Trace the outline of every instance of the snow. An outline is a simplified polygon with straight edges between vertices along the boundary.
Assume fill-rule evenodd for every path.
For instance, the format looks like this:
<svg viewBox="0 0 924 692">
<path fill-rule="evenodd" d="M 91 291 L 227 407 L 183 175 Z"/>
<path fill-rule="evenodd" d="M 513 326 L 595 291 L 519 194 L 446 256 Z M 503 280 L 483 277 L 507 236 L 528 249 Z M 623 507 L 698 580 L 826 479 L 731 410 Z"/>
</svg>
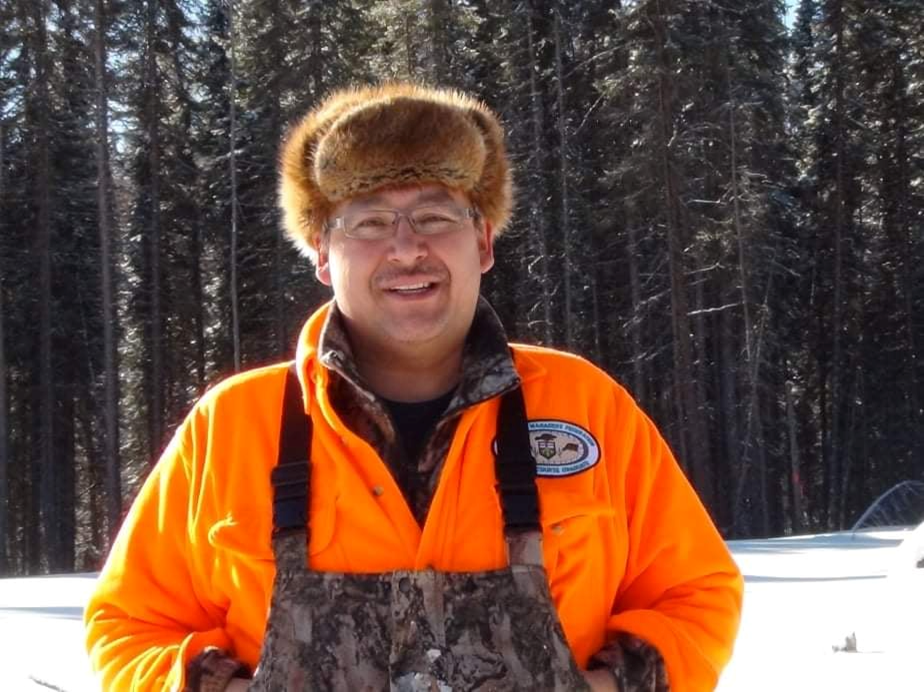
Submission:
<svg viewBox="0 0 924 692">
<path fill-rule="evenodd" d="M 915 654 L 920 657 L 920 627 L 924 620 L 924 568 L 915 567 L 924 557 L 924 524 L 914 532 L 908 528 L 733 542 L 728 543 L 747 580 L 741 630 L 732 660 L 719 683 L 719 692 L 838 690 L 842 692 L 888 689 L 924 690 L 924 681 L 911 670 Z M 0 665 L 3 691 L 64 690 L 74 692 L 96 690 L 83 648 L 82 608 L 92 588 L 95 574 L 0 580 Z"/>
<path fill-rule="evenodd" d="M 0 669 L 3 681 L 0 688 L 10 692 L 49 690 L 64 690 L 68 692 L 83 692 L 100 689 L 94 682 L 83 644 L 82 611 L 94 584 L 96 574 L 81 574 L 25 578 L 0 579 Z"/>
<path fill-rule="evenodd" d="M 794 537 L 756 541 L 731 541 L 729 545 L 745 577 L 745 596 L 741 627 L 732 660 L 720 681 L 719 692 L 775 690 L 847 690 L 924 689 L 924 680 L 911 676 L 912 648 L 920 650 L 920 627 L 924 619 L 924 569 L 916 569 L 914 556 L 924 547 L 924 530 L 897 529 Z M 848 647 L 848 637 L 856 645 Z"/>
</svg>

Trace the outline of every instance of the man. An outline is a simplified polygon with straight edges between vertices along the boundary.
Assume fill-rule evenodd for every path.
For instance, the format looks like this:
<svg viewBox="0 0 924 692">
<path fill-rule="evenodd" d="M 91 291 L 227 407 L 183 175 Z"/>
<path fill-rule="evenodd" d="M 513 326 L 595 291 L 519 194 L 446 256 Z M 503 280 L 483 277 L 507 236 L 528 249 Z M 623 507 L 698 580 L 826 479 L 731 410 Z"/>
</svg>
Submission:
<svg viewBox="0 0 924 692">
<path fill-rule="evenodd" d="M 281 197 L 288 232 L 313 260 L 319 280 L 333 288 L 334 299 L 309 318 L 299 339 L 296 361 L 240 374 L 213 389 L 195 406 L 149 477 L 125 522 L 86 611 L 90 657 L 109 689 L 268 690 L 704 690 L 713 688 L 730 654 L 739 616 L 743 583 L 729 553 L 655 428 L 618 384 L 578 356 L 508 343 L 494 311 L 479 295 L 480 276 L 493 266 L 493 239 L 504 230 L 511 208 L 511 180 L 501 126 L 485 105 L 458 93 L 394 84 L 335 93 L 291 131 L 282 150 Z"/>
</svg>

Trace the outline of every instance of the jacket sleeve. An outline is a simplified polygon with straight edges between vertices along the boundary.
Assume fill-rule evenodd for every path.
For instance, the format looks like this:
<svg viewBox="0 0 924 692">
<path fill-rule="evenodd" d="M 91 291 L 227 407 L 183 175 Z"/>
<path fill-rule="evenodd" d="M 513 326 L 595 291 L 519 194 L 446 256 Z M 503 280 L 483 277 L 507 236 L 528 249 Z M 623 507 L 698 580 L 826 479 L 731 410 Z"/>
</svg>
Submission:
<svg viewBox="0 0 924 692">
<path fill-rule="evenodd" d="M 725 544 L 696 493 L 653 424 L 620 387 L 620 422 L 616 445 L 622 445 L 622 469 L 610 468 L 616 479 L 615 497 L 621 494 L 627 510 L 628 554 L 625 576 L 619 588 L 608 624 L 609 639 L 614 641 L 623 633 L 632 634 L 655 647 L 663 659 L 671 692 L 697 692 L 715 689 L 720 671 L 729 660 L 739 623 L 743 591 L 743 579 Z"/>
<path fill-rule="evenodd" d="M 197 560 L 191 560 L 192 527 L 196 525 L 197 498 L 196 473 L 189 459 L 197 414 L 195 409 L 180 428 L 147 479 L 126 517 L 85 610 L 86 641 L 93 668 L 101 678 L 104 690 L 178 690 L 184 688 L 185 664 L 208 646 L 230 648 L 230 639 L 221 626 L 222 618 L 217 608 L 201 597 L 203 577 L 196 573 Z"/>
</svg>

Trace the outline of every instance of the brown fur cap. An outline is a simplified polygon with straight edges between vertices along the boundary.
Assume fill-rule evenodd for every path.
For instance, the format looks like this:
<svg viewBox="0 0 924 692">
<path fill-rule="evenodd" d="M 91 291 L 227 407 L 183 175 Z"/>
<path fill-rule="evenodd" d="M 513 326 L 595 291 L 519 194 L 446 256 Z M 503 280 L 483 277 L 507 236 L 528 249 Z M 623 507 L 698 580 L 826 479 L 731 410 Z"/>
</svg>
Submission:
<svg viewBox="0 0 924 692">
<path fill-rule="evenodd" d="M 314 261 L 322 228 L 334 206 L 345 199 L 371 191 L 408 184 L 438 183 L 466 192 L 498 236 L 509 220 L 512 202 L 512 184 L 502 128 L 495 114 L 482 103 L 459 92 L 403 83 L 392 83 L 379 86 L 343 90 L 332 94 L 290 130 L 281 148 L 280 199 L 287 234 Z"/>
</svg>

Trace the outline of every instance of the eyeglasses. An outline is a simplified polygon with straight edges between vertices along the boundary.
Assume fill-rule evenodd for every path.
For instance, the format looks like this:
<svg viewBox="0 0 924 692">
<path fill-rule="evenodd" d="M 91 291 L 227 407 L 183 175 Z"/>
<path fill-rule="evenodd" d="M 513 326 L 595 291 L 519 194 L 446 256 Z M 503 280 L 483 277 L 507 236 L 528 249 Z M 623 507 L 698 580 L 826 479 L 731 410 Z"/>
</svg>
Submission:
<svg viewBox="0 0 924 692">
<path fill-rule="evenodd" d="M 472 208 L 463 209 L 453 205 L 420 206 L 406 213 L 395 209 L 367 209 L 350 212 L 330 220 L 326 226 L 328 230 L 342 229 L 346 237 L 362 240 L 382 240 L 394 237 L 401 217 L 407 219 L 414 232 L 420 235 L 430 236 L 447 234 L 459 230 L 467 220 L 476 218 L 476 211 Z"/>
</svg>

